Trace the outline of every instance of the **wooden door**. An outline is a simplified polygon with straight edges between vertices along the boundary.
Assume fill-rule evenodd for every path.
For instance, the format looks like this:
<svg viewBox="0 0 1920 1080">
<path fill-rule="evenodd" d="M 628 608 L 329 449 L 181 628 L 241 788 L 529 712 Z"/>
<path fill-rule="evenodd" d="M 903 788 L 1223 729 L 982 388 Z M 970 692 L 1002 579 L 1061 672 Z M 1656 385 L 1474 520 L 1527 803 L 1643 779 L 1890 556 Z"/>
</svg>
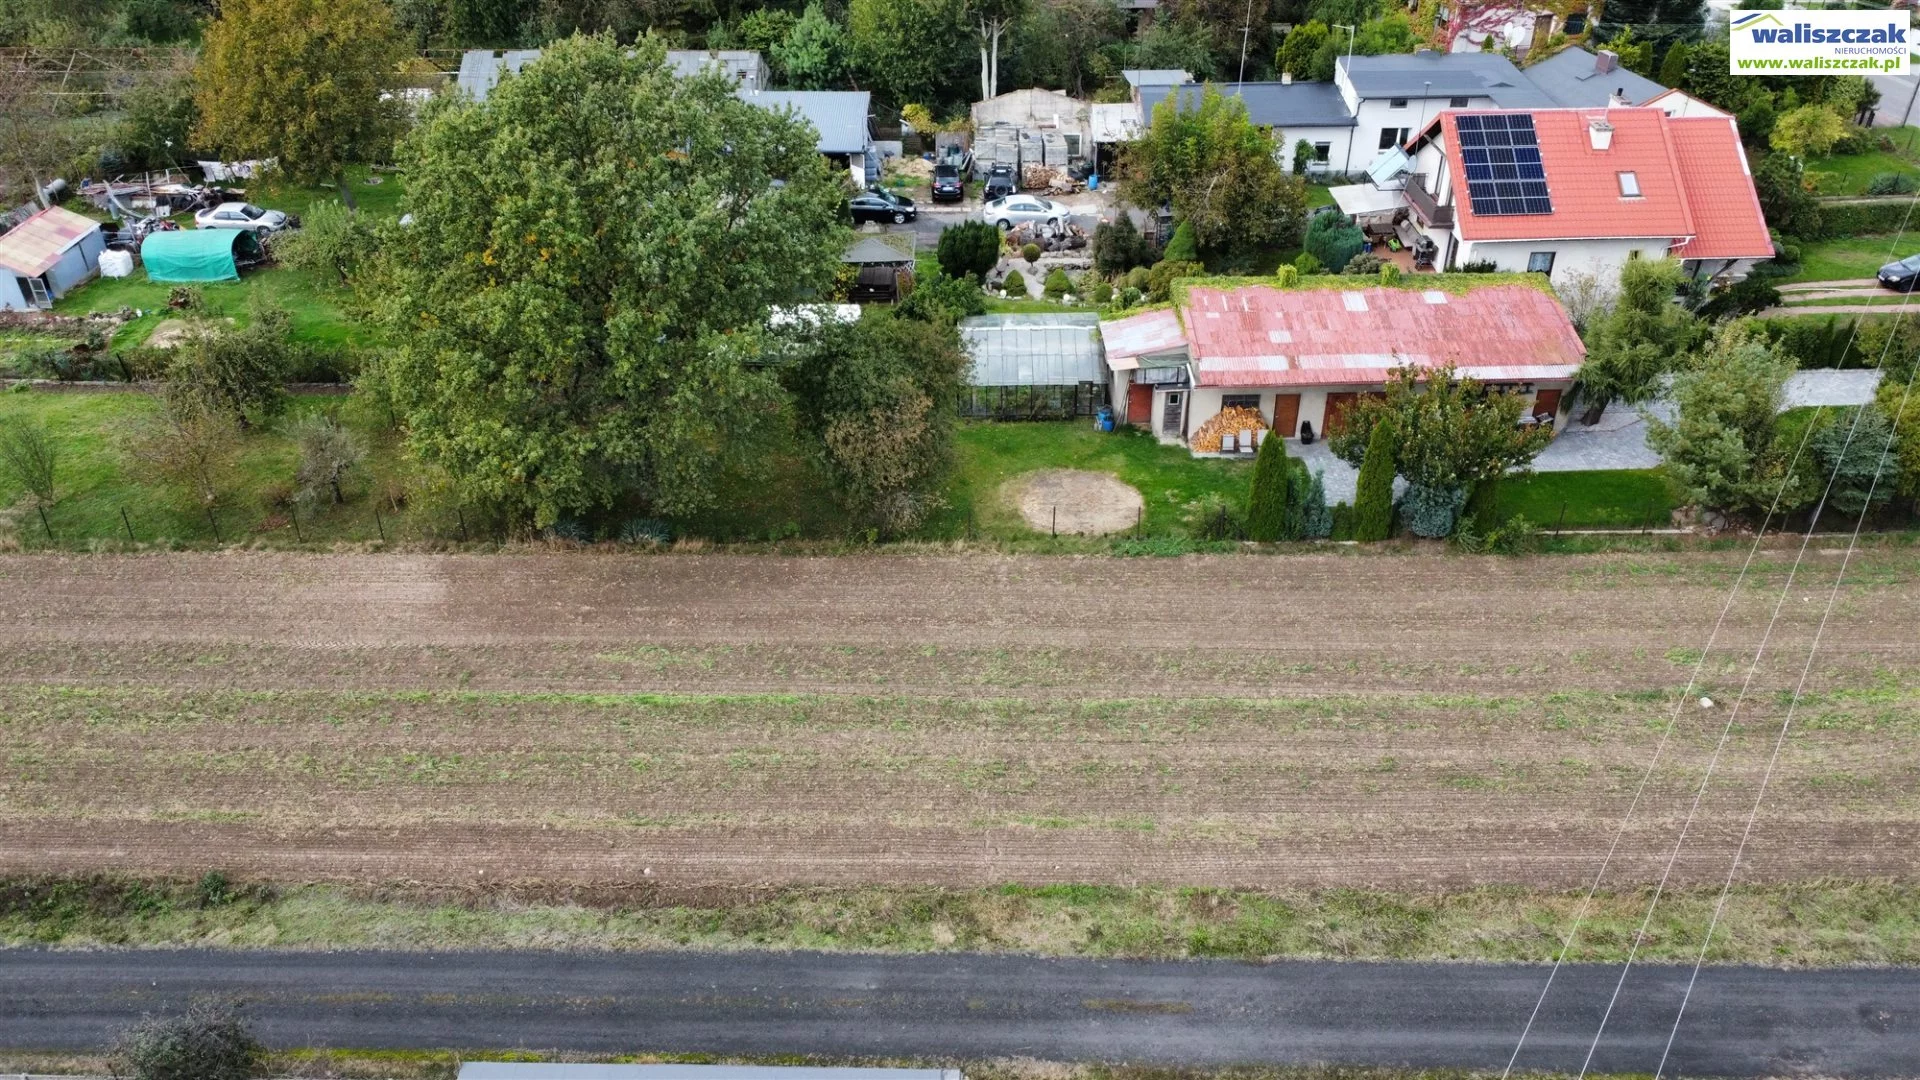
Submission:
<svg viewBox="0 0 1920 1080">
<path fill-rule="evenodd" d="M 1351 392 L 1329 392 L 1326 397 L 1326 405 L 1322 429 L 1320 433 L 1322 438 L 1330 437 L 1338 432 L 1343 421 L 1343 414 L 1357 402 L 1359 394 Z"/>
<path fill-rule="evenodd" d="M 1125 422 L 1142 427 L 1150 427 L 1153 390 L 1150 384 L 1133 383 L 1129 385 L 1125 406 L 1126 411 Z"/>
<path fill-rule="evenodd" d="M 1562 395 L 1562 391 L 1558 389 L 1540 389 L 1536 393 L 1530 415 L 1537 417 L 1557 417 Z"/>
<path fill-rule="evenodd" d="M 1295 438 L 1298 433 L 1300 394 L 1275 394 L 1271 428 L 1275 435 L 1282 438 Z"/>
<path fill-rule="evenodd" d="M 1185 396 L 1183 392 L 1175 391 L 1167 393 L 1163 408 L 1162 435 L 1166 437 L 1182 437 L 1183 431 Z"/>
</svg>

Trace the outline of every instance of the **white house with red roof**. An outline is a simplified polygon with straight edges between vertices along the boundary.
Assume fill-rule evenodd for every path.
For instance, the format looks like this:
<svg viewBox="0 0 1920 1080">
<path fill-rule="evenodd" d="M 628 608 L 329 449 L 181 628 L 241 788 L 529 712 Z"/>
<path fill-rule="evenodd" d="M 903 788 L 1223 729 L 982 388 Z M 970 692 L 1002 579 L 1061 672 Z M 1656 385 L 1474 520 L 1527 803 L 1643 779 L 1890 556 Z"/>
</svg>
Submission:
<svg viewBox="0 0 1920 1080">
<path fill-rule="evenodd" d="M 1734 120 L 1721 115 L 1671 115 L 1659 107 L 1445 112 L 1423 129 L 1406 147 L 1410 160 L 1401 190 L 1416 230 L 1437 245 L 1436 265 L 1447 269 L 1487 261 L 1502 271 L 1544 272 L 1558 285 L 1578 274 L 1591 274 L 1610 284 L 1630 258 L 1682 258 L 1690 274 L 1727 281 L 1742 279 L 1757 262 L 1772 257 L 1773 248 Z"/>
<path fill-rule="evenodd" d="M 1560 303 L 1543 289 L 1499 280 L 1458 291 L 1421 287 L 1417 276 L 1399 284 L 1344 287 L 1355 279 L 1325 279 L 1330 286 L 1212 285 L 1201 279 L 1183 287 L 1174 305 L 1099 324 L 1118 419 L 1154 431 L 1164 442 L 1185 444 L 1206 422 L 1226 407 L 1257 408 L 1268 428 L 1292 439 L 1306 426 L 1321 437 L 1361 395 L 1381 393 L 1397 367 L 1432 368 L 1449 364 L 1492 388 L 1524 395 L 1530 416 L 1558 422 L 1568 390 L 1586 351 Z"/>
</svg>

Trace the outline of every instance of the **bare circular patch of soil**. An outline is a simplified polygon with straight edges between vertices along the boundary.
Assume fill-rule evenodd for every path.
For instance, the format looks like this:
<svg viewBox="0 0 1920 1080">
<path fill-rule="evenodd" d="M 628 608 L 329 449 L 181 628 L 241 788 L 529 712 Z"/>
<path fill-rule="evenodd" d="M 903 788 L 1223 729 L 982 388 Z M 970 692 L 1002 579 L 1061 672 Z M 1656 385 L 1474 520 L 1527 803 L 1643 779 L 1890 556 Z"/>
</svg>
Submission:
<svg viewBox="0 0 1920 1080">
<path fill-rule="evenodd" d="M 1036 531 L 1084 535 L 1101 535 L 1120 532 L 1134 527 L 1143 509 L 1143 498 L 1137 490 L 1107 473 L 1070 469 L 1047 469 L 1027 473 L 1008 481 L 1006 490 L 1028 525 Z"/>
</svg>

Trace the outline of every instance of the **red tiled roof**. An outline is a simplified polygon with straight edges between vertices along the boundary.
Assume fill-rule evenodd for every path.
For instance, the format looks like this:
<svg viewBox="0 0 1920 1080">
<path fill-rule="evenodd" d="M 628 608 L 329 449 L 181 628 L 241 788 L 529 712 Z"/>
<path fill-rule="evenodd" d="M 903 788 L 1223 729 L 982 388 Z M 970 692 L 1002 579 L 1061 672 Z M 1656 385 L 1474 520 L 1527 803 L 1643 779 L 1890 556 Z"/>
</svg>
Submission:
<svg viewBox="0 0 1920 1080">
<path fill-rule="evenodd" d="M 1455 121 L 1460 112 L 1448 111 L 1441 115 L 1459 231 L 1463 240 L 1478 241 L 1653 237 L 1680 240 L 1694 233 L 1687 194 L 1679 181 L 1680 165 L 1668 134 L 1666 114 L 1659 109 L 1559 109 L 1531 111 L 1553 208 L 1551 215 L 1474 215 Z M 1589 134 L 1589 120 L 1603 117 L 1614 126 L 1607 150 L 1593 150 Z M 1618 173 L 1634 172 L 1641 194 L 1637 199 L 1622 196 Z"/>
<path fill-rule="evenodd" d="M 1485 381 L 1544 381 L 1570 378 L 1584 356 L 1584 347 L 1559 303 L 1538 289 L 1512 284 L 1483 286 L 1461 294 L 1413 288 L 1297 289 L 1251 286 L 1226 290 L 1196 286 L 1188 289 L 1182 313 L 1199 386 L 1232 387 L 1368 384 L 1385 382 L 1397 366 L 1436 367 L 1451 362 L 1464 374 Z"/>
<path fill-rule="evenodd" d="M 1680 173 L 1695 227 L 1694 238 L 1674 252 L 1682 259 L 1767 258 L 1774 250 L 1734 119 L 1727 117 L 1670 117 L 1667 124 L 1680 164 Z"/>
<path fill-rule="evenodd" d="M 30 217 L 0 238 L 0 265 L 21 275 L 33 277 L 44 273 L 58 263 L 65 251 L 88 234 L 100 228 L 99 223 L 59 207 L 50 207 Z"/>
</svg>

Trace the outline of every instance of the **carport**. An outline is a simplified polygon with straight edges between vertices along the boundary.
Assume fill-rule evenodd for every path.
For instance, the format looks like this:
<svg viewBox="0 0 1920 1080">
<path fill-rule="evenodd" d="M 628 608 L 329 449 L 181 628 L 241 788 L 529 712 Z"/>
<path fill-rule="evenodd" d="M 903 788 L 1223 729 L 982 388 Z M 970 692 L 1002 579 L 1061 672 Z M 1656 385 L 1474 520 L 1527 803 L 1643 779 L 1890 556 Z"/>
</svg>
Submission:
<svg viewBox="0 0 1920 1080">
<path fill-rule="evenodd" d="M 240 260 L 257 258 L 260 253 L 258 240 L 249 229 L 196 229 L 187 231 L 157 232 L 146 237 L 141 246 L 140 255 L 150 280 L 157 282 L 196 283 L 238 281 Z"/>
</svg>

